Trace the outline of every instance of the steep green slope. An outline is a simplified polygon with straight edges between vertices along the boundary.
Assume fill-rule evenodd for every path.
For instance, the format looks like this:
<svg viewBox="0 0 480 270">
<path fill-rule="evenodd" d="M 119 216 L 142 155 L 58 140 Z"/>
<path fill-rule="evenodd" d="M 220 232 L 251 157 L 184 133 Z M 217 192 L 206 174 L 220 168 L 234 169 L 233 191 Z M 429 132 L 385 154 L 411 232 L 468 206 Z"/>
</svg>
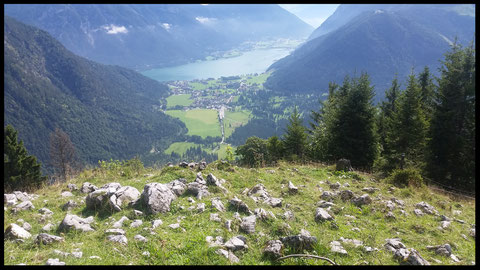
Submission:
<svg viewBox="0 0 480 270">
<path fill-rule="evenodd" d="M 4 22 L 4 124 L 12 124 L 19 132 L 19 137 L 23 140 L 28 151 L 39 158 L 44 165 L 48 163 L 48 141 L 50 132 L 59 127 L 69 135 L 76 148 L 80 158 L 88 163 L 95 163 L 101 159 L 127 159 L 150 150 L 155 143 L 159 148 L 170 143 L 173 138 L 187 131 L 181 122 L 166 115 L 157 109 L 165 103 L 168 92 L 167 87 L 134 71 L 115 66 L 106 66 L 81 58 L 66 50 L 63 46 L 44 31 L 25 25 L 6 16 Z"/>
<path fill-rule="evenodd" d="M 281 251 L 282 255 L 305 253 L 329 258 L 339 265 L 397 265 L 401 263 L 385 247 L 386 239 L 397 238 L 408 248 L 416 249 L 423 258 L 433 265 L 471 265 L 475 258 L 475 238 L 470 235 L 475 218 L 475 201 L 448 196 L 430 188 L 393 188 L 382 179 L 375 180 L 372 175 L 357 172 L 341 173 L 321 164 L 309 165 L 281 164 L 275 167 L 252 169 L 228 165 L 217 162 L 207 166 L 201 173 L 205 180 L 210 172 L 219 179 L 225 179 L 223 186 L 227 191 L 223 192 L 219 187 L 208 185 L 209 195 L 199 199 L 187 191 L 172 201 L 169 212 L 150 215 L 134 215 L 134 208 L 146 213 L 144 208 L 125 207 L 119 212 L 86 209 L 85 194 L 76 189 L 69 198 L 60 195 L 67 189 L 67 183 L 49 186 L 34 193 L 39 197 L 31 201 L 36 208 L 13 213 L 10 205 L 5 213 L 4 230 L 12 223 L 22 226 L 21 219 L 31 225 L 30 238 L 18 243 L 12 240 L 4 240 L 4 264 L 44 265 L 49 258 L 57 258 L 68 265 L 227 265 L 231 264 L 250 265 L 330 265 L 326 261 L 307 258 L 290 258 L 276 262 L 262 254 L 268 241 L 299 234 L 303 228 L 318 240 L 311 249 L 296 251 L 286 246 Z M 148 183 L 168 183 L 175 179 L 185 178 L 187 183 L 195 181 L 198 170 L 174 166 L 158 170 L 146 169 L 128 177 L 120 175 L 126 168 L 88 170 L 69 182 L 80 188 L 84 182 L 89 182 L 98 187 L 111 182 L 117 182 L 124 186 L 134 187 L 141 193 Z M 250 216 L 228 202 L 235 197 L 239 197 L 253 213 L 258 207 L 272 212 L 275 218 L 256 219 L 255 232 L 249 234 L 239 228 L 241 221 L 235 217 L 237 211 L 240 219 Z M 248 249 L 233 251 L 239 262 L 233 263 L 223 256 L 215 253 L 219 249 L 229 249 L 222 246 L 212 246 L 206 241 L 210 238 L 222 237 L 225 242 L 237 235 L 244 235 Z M 94 231 L 87 232 L 73 231 L 62 233 L 57 231 L 58 225 L 68 213 L 84 218 L 92 216 Z M 271 207 L 260 198 L 256 201 L 246 192 L 261 183 L 270 197 L 282 198 L 281 207 Z M 64 241 L 45 245 L 34 244 L 35 235 L 48 223 L 54 224 L 49 234 L 64 237 Z M 120 228 L 124 230 L 127 241 L 125 245 L 107 240 L 109 230 L 124 216 L 129 217 Z M 344 200 L 339 194 L 349 190 L 357 197 L 367 193 L 372 200 L 369 204 L 358 206 L 348 199 Z M 315 213 L 322 200 L 330 201 L 334 206 L 322 208 L 333 216 L 333 220 L 315 221 Z M 459 262 L 428 249 L 427 246 L 443 245 L 448 243 Z M 414 211 L 422 201 L 434 207 L 439 215 L 427 214 L 418 217 Z M 338 240 L 348 254 L 343 254 L 333 251 L 330 244 Z M 212 206 L 212 198 L 218 198 L 225 207 L 223 213 Z M 44 207 L 54 212 L 41 223 L 42 215 L 36 212 Z M 79 205 L 67 211 L 61 208 L 70 199 Z M 452 220 L 445 229 L 438 228 L 442 223 L 442 214 Z M 289 180 L 298 188 L 298 192 L 289 192 L 288 185 Z M 162 224 L 153 229 L 152 220 L 161 220 Z M 147 242 L 135 240 L 136 234 L 145 237 Z M 72 257 L 73 251 L 82 252 L 81 258 Z M 68 256 L 60 256 L 56 250 L 72 253 Z M 231 220 L 231 231 L 225 225 L 226 220 Z M 358 246 L 351 242 L 352 239 L 363 242 Z M 218 214 L 219 222 L 211 219 L 214 214 Z M 141 220 L 142 224 L 136 228 L 131 225 L 141 223 L 134 220 Z M 368 193 L 363 188 L 377 188 Z M 179 228 L 170 228 L 171 224 L 179 224 Z M 395 217 L 386 217 L 390 210 Z M 334 188 L 336 181 L 341 185 Z M 331 194 L 328 200 L 326 194 Z"/>
</svg>

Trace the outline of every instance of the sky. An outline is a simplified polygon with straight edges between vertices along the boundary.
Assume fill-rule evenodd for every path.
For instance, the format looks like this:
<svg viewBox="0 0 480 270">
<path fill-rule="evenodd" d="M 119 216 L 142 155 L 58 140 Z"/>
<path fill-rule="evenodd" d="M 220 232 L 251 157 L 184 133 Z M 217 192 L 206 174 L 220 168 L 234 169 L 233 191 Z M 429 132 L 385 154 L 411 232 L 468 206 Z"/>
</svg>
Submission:
<svg viewBox="0 0 480 270">
<path fill-rule="evenodd" d="M 294 14 L 302 20 L 316 28 L 320 26 L 335 10 L 340 4 L 280 4 L 281 7 L 285 9 Z"/>
</svg>

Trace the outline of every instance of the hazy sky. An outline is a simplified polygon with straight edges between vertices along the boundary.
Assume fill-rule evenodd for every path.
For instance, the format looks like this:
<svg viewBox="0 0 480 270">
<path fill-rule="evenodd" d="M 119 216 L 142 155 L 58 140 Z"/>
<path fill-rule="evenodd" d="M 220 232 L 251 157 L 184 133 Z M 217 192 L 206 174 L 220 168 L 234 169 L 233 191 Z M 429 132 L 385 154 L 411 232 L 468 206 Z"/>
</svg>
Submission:
<svg viewBox="0 0 480 270">
<path fill-rule="evenodd" d="M 281 7 L 285 9 L 294 14 L 302 20 L 316 28 L 320 26 L 335 10 L 340 4 L 280 4 Z"/>
</svg>

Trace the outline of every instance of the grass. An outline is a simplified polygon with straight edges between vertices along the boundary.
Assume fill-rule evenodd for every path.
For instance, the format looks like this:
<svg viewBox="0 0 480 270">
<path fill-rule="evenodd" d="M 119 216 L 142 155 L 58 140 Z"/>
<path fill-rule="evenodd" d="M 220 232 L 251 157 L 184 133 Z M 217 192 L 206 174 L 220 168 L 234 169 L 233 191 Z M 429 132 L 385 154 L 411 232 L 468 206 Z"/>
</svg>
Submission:
<svg viewBox="0 0 480 270">
<path fill-rule="evenodd" d="M 190 100 L 191 94 L 181 94 L 179 95 L 172 95 L 167 98 L 167 108 L 175 107 L 175 106 L 179 105 L 184 106 L 188 106 L 193 103 L 193 100 L 191 98 Z"/>
<path fill-rule="evenodd" d="M 204 90 L 210 87 L 216 86 L 215 85 L 219 82 L 216 80 L 207 80 L 209 81 L 203 80 L 207 83 L 205 84 L 198 82 L 189 82 L 189 84 L 192 88 L 194 90 Z"/>
<path fill-rule="evenodd" d="M 218 119 L 218 115 L 216 110 L 206 109 L 195 109 L 186 111 L 178 110 L 167 110 L 165 113 L 171 116 L 179 118 L 183 122 L 184 122 L 188 130 L 188 135 L 197 135 L 203 138 L 210 136 L 214 137 L 221 136 L 221 132 L 219 123 Z"/>
<path fill-rule="evenodd" d="M 246 83 L 251 84 L 257 83 L 259 85 L 263 85 L 267 79 L 271 74 L 273 72 L 267 72 L 259 74 L 256 76 L 251 76 L 248 80 L 247 78 Z"/>
<path fill-rule="evenodd" d="M 251 117 L 251 112 L 244 110 L 240 111 L 234 111 L 236 112 L 226 111 L 225 114 L 224 122 L 225 132 L 225 137 L 227 138 L 233 133 L 236 128 L 241 126 L 247 124 L 249 120 Z"/>
<path fill-rule="evenodd" d="M 170 145 L 164 152 L 166 154 L 171 154 L 172 152 L 176 152 L 177 154 L 182 155 L 185 153 L 188 148 L 192 147 L 196 147 L 201 146 L 202 150 L 210 154 L 213 153 L 217 153 L 219 159 L 225 159 L 226 157 L 226 149 L 227 145 L 223 144 L 215 143 L 213 148 L 211 147 L 207 147 L 206 145 L 193 143 L 189 142 L 175 142 Z M 236 147 L 231 147 L 233 148 L 233 152 L 235 151 Z"/>
<path fill-rule="evenodd" d="M 329 167 L 320 164 L 306 165 L 281 163 L 279 166 L 253 169 L 231 166 L 221 170 L 218 162 L 208 165 L 202 173 L 204 177 L 210 173 L 226 180 L 225 186 L 229 193 L 223 193 L 219 188 L 209 187 L 211 195 L 193 203 L 188 202 L 189 194 L 185 193 L 172 202 L 171 211 L 164 214 L 139 217 L 144 223 L 138 228 L 130 228 L 129 224 L 133 221 L 132 208 L 126 206 L 121 212 L 102 214 L 85 208 L 84 204 L 70 212 L 83 217 L 93 215 L 95 220 L 95 231 L 86 233 L 65 233 L 65 242 L 40 247 L 34 244 L 33 237 L 20 244 L 4 240 L 4 265 L 12 265 L 21 263 L 42 265 L 50 258 L 57 258 L 69 265 L 99 264 L 104 265 L 185 265 L 207 265 L 214 264 L 229 265 L 230 261 L 215 253 L 216 248 L 209 247 L 205 240 L 206 236 L 222 236 L 225 241 L 238 234 L 245 235 L 249 249 L 235 253 L 242 265 L 329 265 L 325 261 L 300 258 L 293 258 L 275 262 L 262 256 L 262 251 L 267 241 L 298 233 L 304 228 L 319 239 L 313 250 L 307 253 L 329 258 L 341 265 L 353 265 L 365 262 L 372 265 L 399 265 L 383 247 L 385 239 L 397 237 L 409 248 L 414 248 L 431 264 L 468 265 L 475 260 L 475 239 L 468 235 L 471 224 L 475 222 L 475 201 L 449 197 L 427 188 L 398 188 L 392 193 L 388 193 L 389 183 L 371 181 L 371 175 L 357 172 L 365 180 L 355 180 L 351 175 L 334 175 Z M 159 170 L 147 168 L 134 177 L 122 177 L 119 171 L 86 170 L 69 182 L 78 186 L 87 181 L 99 187 L 106 183 L 115 182 L 135 187 L 142 193 L 145 184 L 153 182 L 167 183 L 175 179 L 184 178 L 189 182 L 194 181 L 197 171 L 176 166 Z M 38 234 L 44 225 L 38 222 L 38 209 L 46 207 L 55 212 L 49 222 L 59 223 L 67 213 L 60 208 L 70 198 L 78 202 L 85 199 L 85 194 L 74 191 L 74 197 L 64 198 L 60 197 L 61 192 L 67 190 L 67 182 L 43 188 L 35 192 L 40 197 L 32 202 L 36 208 L 14 214 L 9 210 L 4 212 L 4 228 L 22 218 L 32 225 L 31 235 Z M 339 229 L 333 229 L 331 221 L 319 222 L 314 221 L 315 205 L 320 199 L 319 187 L 330 191 L 326 181 L 348 183 L 355 194 L 362 195 L 362 187 L 373 186 L 381 189 L 370 196 L 375 199 L 371 205 L 359 207 L 338 198 L 332 201 L 338 206 L 334 221 Z M 234 196 L 240 197 L 252 210 L 260 207 L 272 212 L 277 216 L 277 220 L 265 221 L 257 220 L 255 233 L 249 235 L 240 231 L 238 222 L 234 221 L 231 232 L 225 229 L 224 224 L 208 220 L 211 213 L 217 213 L 211 207 L 211 198 L 218 197 L 229 210 L 217 214 L 223 219 L 233 219 L 234 212 L 228 206 L 228 200 Z M 454 221 L 445 232 L 438 230 L 439 219 L 433 216 L 416 217 L 413 213 L 414 205 L 422 200 L 435 207 L 440 213 L 453 218 L 452 210 L 463 211 L 457 218 L 464 220 L 466 225 Z M 240 193 L 245 189 L 253 187 L 256 183 L 263 183 L 272 197 L 283 197 L 282 208 L 273 208 L 262 203 L 256 203 L 249 197 Z M 131 219 L 123 224 L 128 240 L 128 246 L 121 246 L 107 241 L 104 231 L 112 226 L 111 217 L 116 220 L 125 215 Z M 360 248 L 345 244 L 348 255 L 339 255 L 330 251 L 329 243 L 342 237 L 362 240 L 365 245 L 378 248 L 378 252 L 366 253 Z M 403 216 L 398 208 L 393 210 L 397 220 L 384 220 L 385 208 L 380 200 L 396 197 L 405 201 L 407 216 Z M 440 256 L 426 249 L 426 245 L 440 245 L 450 242 L 454 254 L 462 260 L 455 264 L 451 259 Z M 52 252 L 56 249 L 66 252 L 71 252 L 78 247 L 83 253 L 82 259 L 60 257 Z M 150 221 L 160 218 L 164 224 L 155 229 L 155 236 L 143 229 L 151 227 Z M 180 229 L 174 230 L 167 226 L 182 216 L 186 217 L 180 223 L 185 232 Z M 187 210 L 198 203 L 206 203 L 206 211 L 202 213 Z M 292 181 L 299 189 L 298 194 L 288 194 L 287 187 L 288 181 Z M 280 218 L 286 210 L 291 210 L 295 216 L 294 220 L 287 221 Z M 138 233 L 148 238 L 148 243 L 138 243 L 133 238 Z M 145 251 L 150 251 L 150 258 L 140 254 Z M 291 254 L 290 249 L 284 249 L 283 255 Z M 89 259 L 94 254 L 102 259 Z M 360 232 L 352 231 L 352 227 L 358 227 Z M 344 215 L 356 216 L 354 220 Z M 437 259 L 442 263 L 435 263 L 432 259 Z M 60 235 L 53 230 L 50 234 Z M 466 241 L 461 234 L 467 235 Z"/>
</svg>

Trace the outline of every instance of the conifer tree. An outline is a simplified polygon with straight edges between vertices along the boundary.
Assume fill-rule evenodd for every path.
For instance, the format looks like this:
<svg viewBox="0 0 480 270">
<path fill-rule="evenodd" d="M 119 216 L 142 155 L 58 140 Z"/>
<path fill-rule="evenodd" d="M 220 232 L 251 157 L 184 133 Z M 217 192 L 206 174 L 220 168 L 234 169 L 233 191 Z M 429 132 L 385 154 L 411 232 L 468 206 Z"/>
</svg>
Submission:
<svg viewBox="0 0 480 270">
<path fill-rule="evenodd" d="M 418 81 L 420 89 L 421 95 L 421 100 L 422 108 L 426 116 L 427 121 L 430 121 L 431 115 L 432 117 L 433 107 L 433 100 L 434 96 L 435 86 L 433 83 L 433 79 L 430 73 L 428 66 L 425 66 L 424 70 L 418 75 Z"/>
<path fill-rule="evenodd" d="M 27 151 L 23 144 L 22 140 L 18 141 L 18 132 L 11 125 L 7 125 L 4 129 L 4 187 L 5 191 L 21 190 L 26 191 L 30 189 L 34 189 L 40 187 L 41 184 L 46 181 L 47 177 L 42 175 L 41 170 L 41 165 L 33 155 L 28 155 Z"/>
<path fill-rule="evenodd" d="M 283 140 L 283 145 L 288 159 L 295 156 L 301 159 L 304 157 L 307 142 L 307 138 L 306 129 L 303 125 L 301 116 L 298 112 L 296 105 L 292 114 L 289 119 L 289 123 L 286 129 Z"/>
<path fill-rule="evenodd" d="M 468 189 L 474 188 L 475 184 L 475 51 L 472 44 L 464 50 L 455 40 L 450 52 L 447 53 L 440 69 L 441 74 L 438 83 L 438 87 L 430 131 L 431 139 L 429 145 L 428 169 L 429 175 L 434 181 L 442 182 L 448 185 Z"/>
</svg>

